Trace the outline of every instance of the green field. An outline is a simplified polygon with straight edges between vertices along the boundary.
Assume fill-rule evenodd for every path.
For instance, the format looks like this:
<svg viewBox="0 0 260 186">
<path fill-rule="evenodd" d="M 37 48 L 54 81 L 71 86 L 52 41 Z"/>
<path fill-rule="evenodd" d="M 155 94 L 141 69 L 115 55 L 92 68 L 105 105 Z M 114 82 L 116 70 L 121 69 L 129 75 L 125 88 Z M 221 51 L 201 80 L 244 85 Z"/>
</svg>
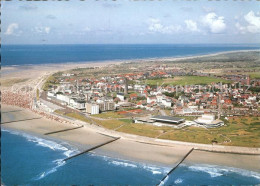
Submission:
<svg viewBox="0 0 260 186">
<path fill-rule="evenodd" d="M 173 129 L 170 127 L 159 127 L 147 124 L 128 124 L 122 127 L 118 130 L 116 131 L 123 132 L 133 134 L 139 135 L 142 136 L 152 137 L 156 137 L 161 134 L 167 131 Z"/>
<path fill-rule="evenodd" d="M 122 125 L 127 124 L 126 122 L 114 119 L 108 120 L 103 120 L 93 119 L 94 122 L 99 125 L 108 129 L 114 129 L 121 126 Z"/>
<path fill-rule="evenodd" d="M 249 73 L 250 77 L 250 78 L 255 79 L 260 79 L 260 72 L 257 73 L 257 72 L 253 73 Z"/>
<path fill-rule="evenodd" d="M 181 141 L 199 143 L 208 144 L 212 144 L 212 141 L 217 141 L 218 144 L 232 146 L 260 147 L 260 117 L 249 117 L 245 118 L 239 117 L 241 118 L 232 118 L 228 121 L 226 126 L 221 127 L 213 129 L 207 129 L 196 127 L 188 127 L 180 129 L 176 129 L 169 127 L 161 127 L 155 126 L 148 124 L 141 124 L 131 123 L 129 120 L 125 121 L 113 120 L 99 121 L 99 124 L 106 128 L 113 129 L 125 124 L 116 131 L 123 132 L 142 136 L 153 137 L 157 137 L 163 139 Z"/>
<path fill-rule="evenodd" d="M 91 123 L 92 123 L 90 119 L 78 113 L 71 112 L 69 113 L 65 113 L 64 111 L 60 110 L 55 110 L 55 114 L 56 113 L 60 115 L 68 116 L 68 117 L 76 119 L 84 122 Z"/>
<path fill-rule="evenodd" d="M 92 116 L 105 119 L 114 118 L 123 118 L 124 116 L 117 113 L 117 112 L 112 111 L 110 112 L 106 112 L 99 114 L 92 115 Z"/>
<path fill-rule="evenodd" d="M 158 82 L 158 85 L 163 85 L 161 84 L 168 85 L 183 85 L 181 86 L 188 85 L 202 85 L 214 83 L 220 82 L 225 83 L 230 83 L 230 81 L 219 78 L 210 77 L 192 76 L 177 76 L 173 78 L 158 79 L 154 80 L 147 80 L 146 83 L 150 85 L 157 85 Z"/>
<path fill-rule="evenodd" d="M 181 141 L 198 143 L 209 144 L 216 140 L 218 144 L 232 146 L 259 147 L 260 147 L 260 117 L 235 117 L 231 118 L 226 122 L 226 126 L 221 127 L 213 129 L 207 129 L 196 127 L 187 127 L 180 129 L 175 129 L 171 127 L 161 127 L 155 126 L 148 124 L 140 124 L 132 123 L 131 119 L 108 119 L 104 120 L 96 119 L 90 119 L 78 113 L 69 113 L 65 114 L 57 110 L 56 112 L 91 124 L 93 120 L 95 124 L 97 124 L 105 128 L 118 131 L 137 135 L 163 139 Z"/>
</svg>

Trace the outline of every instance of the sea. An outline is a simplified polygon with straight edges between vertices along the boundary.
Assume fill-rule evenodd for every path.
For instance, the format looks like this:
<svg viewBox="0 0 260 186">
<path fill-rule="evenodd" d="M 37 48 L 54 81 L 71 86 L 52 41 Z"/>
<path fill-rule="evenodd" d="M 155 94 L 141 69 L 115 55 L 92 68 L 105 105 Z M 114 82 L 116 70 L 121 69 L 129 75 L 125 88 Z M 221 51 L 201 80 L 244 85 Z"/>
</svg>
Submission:
<svg viewBox="0 0 260 186">
<path fill-rule="evenodd" d="M 103 44 L 91 45 L 2 45 L 1 47 L 1 58 L 2 66 L 31 65 L 63 63 L 84 62 L 98 62 L 116 60 L 129 60 L 153 58 L 181 57 L 188 56 L 202 55 L 221 52 L 241 50 L 253 50 L 260 49 L 260 44 L 148 44 L 113 44 L 101 45 Z"/>
<path fill-rule="evenodd" d="M 260 173 L 236 168 L 215 165 L 199 164 L 182 164 L 161 183 L 160 180 L 170 171 L 171 167 L 162 166 L 114 158 L 93 153 L 84 154 L 64 162 L 63 159 L 75 154 L 80 151 L 76 146 L 63 141 L 53 140 L 55 139 L 45 138 L 16 130 L 5 128 L 1 128 L 1 182 L 5 185 L 159 185 L 249 185 L 255 185 L 260 184 Z"/>
</svg>

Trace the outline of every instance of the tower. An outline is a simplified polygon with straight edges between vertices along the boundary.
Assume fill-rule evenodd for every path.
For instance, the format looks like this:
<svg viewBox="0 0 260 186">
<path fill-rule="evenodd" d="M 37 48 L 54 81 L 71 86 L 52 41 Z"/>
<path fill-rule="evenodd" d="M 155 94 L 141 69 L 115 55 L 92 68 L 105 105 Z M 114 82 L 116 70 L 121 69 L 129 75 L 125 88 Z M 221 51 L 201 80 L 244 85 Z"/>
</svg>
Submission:
<svg viewBox="0 0 260 186">
<path fill-rule="evenodd" d="M 128 93 L 128 80 L 125 76 L 125 84 L 124 95 L 127 95 Z"/>
<path fill-rule="evenodd" d="M 222 82 L 220 84 L 221 88 L 220 86 L 220 91 L 218 97 L 218 118 L 219 120 L 222 113 L 222 102 L 221 104 L 222 95 L 223 91 Z"/>
<path fill-rule="evenodd" d="M 250 76 L 248 75 L 246 80 L 248 81 L 246 81 L 247 85 L 250 85 Z"/>
</svg>

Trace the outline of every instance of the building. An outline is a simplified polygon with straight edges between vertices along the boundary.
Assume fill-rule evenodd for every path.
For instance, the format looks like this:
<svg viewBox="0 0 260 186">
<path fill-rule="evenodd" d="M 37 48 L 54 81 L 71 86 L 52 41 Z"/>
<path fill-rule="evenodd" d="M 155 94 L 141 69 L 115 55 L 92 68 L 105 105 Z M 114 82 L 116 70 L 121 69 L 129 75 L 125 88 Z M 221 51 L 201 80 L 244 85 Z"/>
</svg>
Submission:
<svg viewBox="0 0 260 186">
<path fill-rule="evenodd" d="M 104 101 L 97 103 L 99 106 L 99 110 L 102 112 L 106 111 L 110 111 L 115 110 L 115 103 L 112 101 Z"/>
<path fill-rule="evenodd" d="M 172 103 L 171 99 L 162 99 L 162 100 L 161 104 L 165 106 L 166 107 L 172 107 Z"/>
<path fill-rule="evenodd" d="M 56 98 L 61 101 L 66 102 L 68 105 L 70 101 L 70 100 L 69 96 L 62 94 L 64 93 L 59 92 L 57 93 L 56 94 Z"/>
<path fill-rule="evenodd" d="M 74 100 L 73 103 L 73 105 L 72 106 L 77 109 L 80 110 L 85 110 L 85 106 L 86 102 L 85 100 L 75 99 L 71 99 Z"/>
<path fill-rule="evenodd" d="M 186 120 L 185 119 L 176 117 L 167 116 L 157 115 L 158 116 L 154 116 L 150 118 L 150 119 L 159 124 L 166 124 L 170 125 L 168 124 L 174 125 L 182 123 Z"/>
<path fill-rule="evenodd" d="M 212 128 L 219 127 L 224 125 L 224 122 L 220 120 L 219 119 L 215 120 L 215 116 L 213 115 L 207 114 L 205 114 L 203 115 L 196 120 L 194 120 L 197 124 L 201 125 L 207 128 Z"/>
<path fill-rule="evenodd" d="M 120 101 L 124 101 L 124 97 L 125 98 L 123 93 L 117 93 L 117 98 L 121 99 L 120 100 Z"/>
<path fill-rule="evenodd" d="M 125 78 L 125 82 L 124 95 L 127 95 L 128 93 L 128 80 L 129 79 Z"/>
<path fill-rule="evenodd" d="M 92 115 L 95 114 L 99 114 L 99 105 L 92 103 L 86 103 L 86 112 Z"/>
<path fill-rule="evenodd" d="M 146 117 L 134 118 L 134 121 L 135 123 L 150 124 L 158 126 L 168 126 L 176 128 L 179 128 L 180 124 L 184 123 L 185 121 L 185 119 L 181 118 L 166 116 L 157 115 L 157 116 L 150 117 L 152 118 Z"/>
<path fill-rule="evenodd" d="M 151 96 L 147 97 L 147 104 L 154 103 L 155 103 L 157 102 L 157 98 L 154 96 Z"/>
</svg>

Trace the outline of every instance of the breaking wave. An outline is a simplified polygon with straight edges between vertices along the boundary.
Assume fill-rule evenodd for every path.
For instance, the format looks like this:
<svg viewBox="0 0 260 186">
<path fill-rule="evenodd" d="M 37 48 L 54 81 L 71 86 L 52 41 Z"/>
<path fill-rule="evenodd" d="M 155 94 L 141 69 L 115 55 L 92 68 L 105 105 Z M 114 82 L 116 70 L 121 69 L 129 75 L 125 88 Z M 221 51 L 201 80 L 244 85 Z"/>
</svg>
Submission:
<svg viewBox="0 0 260 186">
<path fill-rule="evenodd" d="M 253 171 L 242 169 L 231 167 L 222 166 L 214 165 L 200 164 L 196 164 L 194 165 L 188 166 L 189 169 L 193 171 L 205 172 L 209 174 L 212 178 L 221 176 L 226 175 L 232 173 L 239 174 L 246 177 L 253 177 L 259 180 L 260 180 L 260 173 L 255 172 Z"/>
<path fill-rule="evenodd" d="M 69 157 L 79 152 L 79 150 L 70 146 L 66 143 L 65 142 L 59 143 L 45 139 L 35 136 L 25 133 L 12 130 L 0 129 L 3 131 L 9 132 L 11 134 L 18 135 L 23 137 L 28 141 L 35 143 L 36 145 L 51 149 L 51 150 L 56 151 L 61 151 L 65 157 Z M 51 168 L 41 173 L 34 178 L 32 179 L 35 180 L 39 180 L 57 171 L 58 168 L 66 164 L 66 162 L 62 159 L 58 159 L 51 162 L 54 163 L 54 167 Z"/>
<path fill-rule="evenodd" d="M 171 168 L 165 167 L 161 167 L 153 165 L 143 163 L 135 162 L 127 160 L 120 159 L 118 158 L 114 158 L 106 156 L 99 155 L 95 154 L 90 154 L 91 156 L 95 156 L 100 157 L 104 160 L 108 162 L 108 164 L 111 164 L 115 166 L 126 167 L 132 168 L 136 168 L 143 169 L 152 173 L 153 174 L 167 174 L 170 169 Z"/>
</svg>

